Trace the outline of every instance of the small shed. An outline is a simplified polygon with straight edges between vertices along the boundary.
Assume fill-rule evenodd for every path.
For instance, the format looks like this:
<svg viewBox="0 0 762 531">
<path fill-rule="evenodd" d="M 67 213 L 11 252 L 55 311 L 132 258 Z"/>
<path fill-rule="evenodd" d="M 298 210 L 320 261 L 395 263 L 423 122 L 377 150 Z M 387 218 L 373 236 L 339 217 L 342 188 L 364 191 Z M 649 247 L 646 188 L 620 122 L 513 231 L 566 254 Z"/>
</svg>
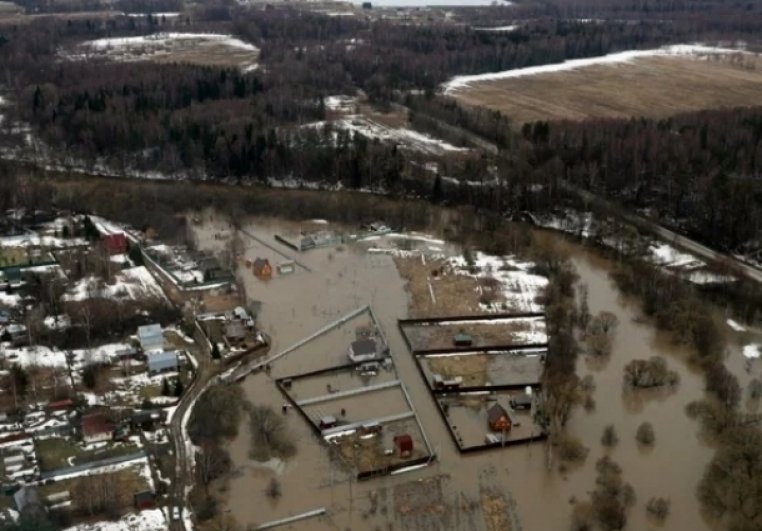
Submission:
<svg viewBox="0 0 762 531">
<path fill-rule="evenodd" d="M 528 394 L 524 393 L 520 393 L 512 396 L 510 400 L 510 406 L 514 409 L 518 410 L 525 409 L 531 409 L 532 403 L 532 396 Z"/>
<path fill-rule="evenodd" d="M 260 279 L 265 280 L 272 278 L 273 269 L 268 259 L 258 258 L 252 262 L 252 273 Z"/>
<path fill-rule="evenodd" d="M 149 490 L 145 491 L 138 492 L 133 495 L 135 509 L 136 508 L 139 511 L 146 509 L 151 509 L 155 508 L 156 504 L 155 493 Z"/>
<path fill-rule="evenodd" d="M 401 434 L 395 436 L 393 440 L 396 449 L 399 457 L 404 459 L 411 457 L 414 447 L 412 437 L 408 434 Z"/>
<path fill-rule="evenodd" d="M 168 371 L 175 371 L 178 369 L 179 363 L 177 352 L 171 351 L 166 352 L 159 352 L 151 354 L 147 357 L 148 372 L 153 374 Z"/>
<path fill-rule="evenodd" d="M 285 261 L 277 265 L 278 274 L 283 275 L 291 274 L 295 272 L 295 261 Z"/>
<path fill-rule="evenodd" d="M 319 421 L 319 428 L 322 430 L 330 429 L 336 426 L 338 422 L 336 418 L 332 415 L 328 415 L 323 417 Z"/>
<path fill-rule="evenodd" d="M 499 403 L 496 403 L 489 408 L 487 412 L 489 429 L 495 432 L 500 432 L 509 431 L 512 426 L 512 421 L 510 416 L 506 409 L 502 407 Z"/>
<path fill-rule="evenodd" d="M 238 321 L 224 323 L 224 334 L 225 338 L 230 345 L 238 345 L 246 342 L 246 330 L 244 324 Z"/>
<path fill-rule="evenodd" d="M 355 341 L 350 345 L 349 353 L 349 357 L 354 363 L 369 361 L 375 359 L 378 355 L 378 345 L 375 339 L 369 338 L 365 339 L 362 339 Z"/>
<path fill-rule="evenodd" d="M 470 346 L 473 344 L 473 340 L 471 336 L 462 332 L 457 334 L 453 337 L 453 341 L 455 345 L 460 347 L 465 346 Z"/>
<path fill-rule="evenodd" d="M 162 328 L 160 324 L 152 324 L 139 327 L 137 331 L 138 338 L 142 349 L 145 352 L 160 350 L 164 350 L 164 340 Z"/>
</svg>

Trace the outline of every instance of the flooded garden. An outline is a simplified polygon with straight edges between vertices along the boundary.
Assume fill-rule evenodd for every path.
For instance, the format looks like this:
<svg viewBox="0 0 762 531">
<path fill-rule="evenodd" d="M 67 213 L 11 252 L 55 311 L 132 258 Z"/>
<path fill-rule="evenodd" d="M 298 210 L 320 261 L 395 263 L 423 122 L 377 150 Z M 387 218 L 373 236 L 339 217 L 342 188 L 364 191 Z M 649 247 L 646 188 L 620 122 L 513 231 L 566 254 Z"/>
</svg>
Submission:
<svg viewBox="0 0 762 531">
<path fill-rule="evenodd" d="M 494 257 L 464 249 L 433 236 L 415 233 L 368 233 L 352 227 L 335 227 L 316 219 L 309 224 L 350 236 L 302 251 L 276 239 L 276 235 L 303 233 L 303 224 L 272 219 L 248 218 L 237 231 L 219 214 L 206 210 L 193 228 L 200 248 L 232 254 L 249 301 L 258 308 L 257 326 L 271 337 L 271 354 L 287 353 L 240 383 L 250 404 L 270 406 L 282 416 L 296 452 L 292 457 L 261 462 L 251 459 L 251 434 L 246 424 L 229 446 L 235 469 L 217 493 L 240 525 L 258 525 L 319 509 L 326 512 L 283 528 L 314 530 L 343 529 L 459 529 L 468 530 L 569 529 L 576 508 L 596 488 L 597 462 L 606 456 L 621 468 L 621 479 L 632 487 L 634 498 L 628 512 L 626 529 L 670 529 L 713 530 L 722 528 L 703 512 L 695 491 L 715 450 L 702 435 L 700 424 L 685 413 L 687 404 L 706 398 L 703 374 L 689 363 L 690 353 L 657 329 L 641 312 L 637 303 L 621 293 L 609 277 L 616 264 L 556 232 L 537 232 L 534 238 L 568 256 L 577 274 L 576 290 L 584 289 L 591 316 L 605 311 L 614 324 L 607 356 L 596 356 L 584 341 L 575 371 L 587 388 L 584 403 L 572 408 L 565 430 L 587 449 L 583 458 L 570 462 L 549 458 L 543 441 L 461 455 L 443 420 L 457 424 L 464 440 L 477 445 L 488 431 L 489 403 L 513 404 L 515 391 L 490 391 L 475 404 L 433 394 L 429 387 L 435 376 L 454 377 L 461 368 L 444 358 L 427 357 L 421 371 L 398 325 L 398 319 L 505 312 L 544 313 L 541 295 L 547 282 L 524 257 Z M 543 364 L 539 356 L 512 359 L 489 352 L 468 359 L 469 384 L 484 385 L 494 370 L 497 381 L 510 383 L 539 382 Z M 546 329 L 534 318 L 508 326 L 498 333 L 481 321 L 474 326 L 477 347 L 543 339 Z M 400 435 L 410 435 L 417 457 L 434 454 L 427 464 L 359 481 L 355 469 L 386 462 L 401 449 L 395 446 Z M 635 360 L 647 360 L 660 356 L 677 383 L 652 389 L 634 389 L 624 385 L 626 367 Z M 733 331 L 726 364 L 745 388 L 760 372 L 754 360 L 743 356 L 744 348 L 760 337 L 746 330 Z M 376 327 L 391 360 L 382 366 L 360 367 L 349 354 L 363 331 Z M 463 330 L 460 322 L 448 323 L 441 329 L 418 327 L 415 342 L 444 349 Z M 669 514 L 662 524 L 645 509 L 654 496 L 669 500 Z M 518 431 L 535 431 L 533 412 L 515 411 L 512 417 Z M 342 426 L 358 430 L 340 445 L 329 442 Z M 388 419 L 381 436 L 368 443 L 378 430 L 372 419 Z M 641 425 L 650 424 L 651 444 L 642 444 Z M 267 260 L 273 272 L 264 276 L 254 266 Z M 279 496 L 267 495 L 274 478 L 279 484 Z M 448 404 L 446 418 L 441 414 L 442 401 Z M 356 313 L 366 305 L 373 313 Z"/>
</svg>

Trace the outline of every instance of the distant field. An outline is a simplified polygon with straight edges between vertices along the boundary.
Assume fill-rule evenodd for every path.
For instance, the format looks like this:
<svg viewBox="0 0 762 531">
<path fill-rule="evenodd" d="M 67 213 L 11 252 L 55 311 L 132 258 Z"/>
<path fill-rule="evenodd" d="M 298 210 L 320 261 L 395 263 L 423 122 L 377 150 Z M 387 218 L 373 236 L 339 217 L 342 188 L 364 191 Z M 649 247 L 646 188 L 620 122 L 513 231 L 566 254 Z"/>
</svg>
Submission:
<svg viewBox="0 0 762 531">
<path fill-rule="evenodd" d="M 582 119 L 593 117 L 617 117 L 636 116 L 659 117 L 682 112 L 714 108 L 762 104 L 762 60 L 754 55 L 739 56 L 709 57 L 643 57 L 627 63 L 593 65 L 571 70 L 495 80 L 479 81 L 451 93 L 458 100 L 468 104 L 485 106 L 499 110 L 512 118 L 516 124 L 539 120 Z"/>
<path fill-rule="evenodd" d="M 256 70 L 259 50 L 253 45 L 227 35 L 206 33 L 179 33 L 171 32 L 132 37 L 105 38 L 81 43 L 75 50 L 62 54 L 67 58 L 73 60 L 85 60 L 93 58 L 104 58 L 119 62 L 150 61 L 168 63 L 184 63 L 228 67 L 238 67 L 245 71 Z"/>
</svg>

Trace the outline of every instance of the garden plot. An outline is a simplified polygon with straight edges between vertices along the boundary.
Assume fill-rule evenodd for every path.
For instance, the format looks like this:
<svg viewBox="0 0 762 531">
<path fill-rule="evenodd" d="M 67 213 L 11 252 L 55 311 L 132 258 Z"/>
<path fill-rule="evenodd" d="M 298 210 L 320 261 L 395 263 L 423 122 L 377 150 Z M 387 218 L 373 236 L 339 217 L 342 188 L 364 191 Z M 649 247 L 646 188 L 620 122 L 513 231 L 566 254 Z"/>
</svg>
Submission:
<svg viewBox="0 0 762 531">
<path fill-rule="evenodd" d="M 162 289 L 145 266 L 134 267 L 115 273 L 113 283 L 108 283 L 99 278 L 91 276 L 83 278 L 72 286 L 62 298 L 67 302 L 80 302 L 88 299 L 99 298 L 122 301 L 143 301 L 147 300 L 162 301 L 168 301 Z"/>
<path fill-rule="evenodd" d="M 533 264 L 516 260 L 511 256 L 501 257 L 476 253 L 467 258 L 459 256 L 442 259 L 423 259 L 419 256 L 396 256 L 395 261 L 401 276 L 407 281 L 407 288 L 411 296 L 411 315 L 429 317 L 439 315 L 473 315 L 487 312 L 538 313 L 544 311 L 539 299 L 548 283 L 547 278 L 532 273 Z"/>
<path fill-rule="evenodd" d="M 254 70 L 258 67 L 259 48 L 229 35 L 206 33 L 156 33 L 142 36 L 97 39 L 81 43 L 74 52 L 66 54 L 65 57 L 72 60 L 82 60 L 94 58 L 101 58 L 123 62 L 148 61 L 167 63 L 185 63 L 214 66 L 237 67 L 246 72 Z"/>
<path fill-rule="evenodd" d="M 413 351 L 417 353 L 453 349 L 456 345 L 457 338 L 462 335 L 467 338 L 469 344 L 462 349 L 483 350 L 489 348 L 500 348 L 508 346 L 543 345 L 547 343 L 546 321 L 543 315 L 536 316 L 494 317 L 488 315 L 483 319 L 457 319 L 404 324 L 405 332 Z"/>
<path fill-rule="evenodd" d="M 460 379 L 462 388 L 477 387 L 494 387 L 498 388 L 511 387 L 523 388 L 527 385 L 536 385 L 540 382 L 544 368 L 544 361 L 546 350 L 541 349 L 528 353 L 513 353 L 500 351 L 496 352 L 451 354 L 429 356 L 423 357 L 419 360 L 428 384 L 434 387 L 434 375 L 439 375 L 446 381 Z"/>
<path fill-rule="evenodd" d="M 507 447 L 528 442 L 534 440 L 544 438 L 544 434 L 541 428 L 535 424 L 532 409 L 517 411 L 511 409 L 509 404 L 512 395 L 508 393 L 478 394 L 463 394 L 440 396 L 437 401 L 445 417 L 452 435 L 460 451 L 465 452 L 491 448 Z M 512 423 L 510 429 L 503 431 L 494 431 L 490 428 L 488 412 L 496 403 L 509 412 Z"/>
</svg>

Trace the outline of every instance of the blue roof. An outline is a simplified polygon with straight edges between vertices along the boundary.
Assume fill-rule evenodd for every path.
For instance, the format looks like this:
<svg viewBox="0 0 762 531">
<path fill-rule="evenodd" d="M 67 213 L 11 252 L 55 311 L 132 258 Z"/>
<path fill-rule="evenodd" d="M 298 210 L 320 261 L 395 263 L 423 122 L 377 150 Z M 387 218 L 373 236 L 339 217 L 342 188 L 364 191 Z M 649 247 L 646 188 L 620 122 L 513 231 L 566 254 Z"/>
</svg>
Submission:
<svg viewBox="0 0 762 531">
<path fill-rule="evenodd" d="M 153 339 L 158 336 L 162 336 L 162 328 L 160 324 L 151 324 L 139 327 L 137 332 L 138 336 L 141 341 Z"/>
<path fill-rule="evenodd" d="M 177 367 L 178 363 L 178 354 L 174 351 L 167 352 L 161 352 L 149 355 L 148 358 L 148 367 L 149 371 L 155 371 L 164 370 Z"/>
</svg>

